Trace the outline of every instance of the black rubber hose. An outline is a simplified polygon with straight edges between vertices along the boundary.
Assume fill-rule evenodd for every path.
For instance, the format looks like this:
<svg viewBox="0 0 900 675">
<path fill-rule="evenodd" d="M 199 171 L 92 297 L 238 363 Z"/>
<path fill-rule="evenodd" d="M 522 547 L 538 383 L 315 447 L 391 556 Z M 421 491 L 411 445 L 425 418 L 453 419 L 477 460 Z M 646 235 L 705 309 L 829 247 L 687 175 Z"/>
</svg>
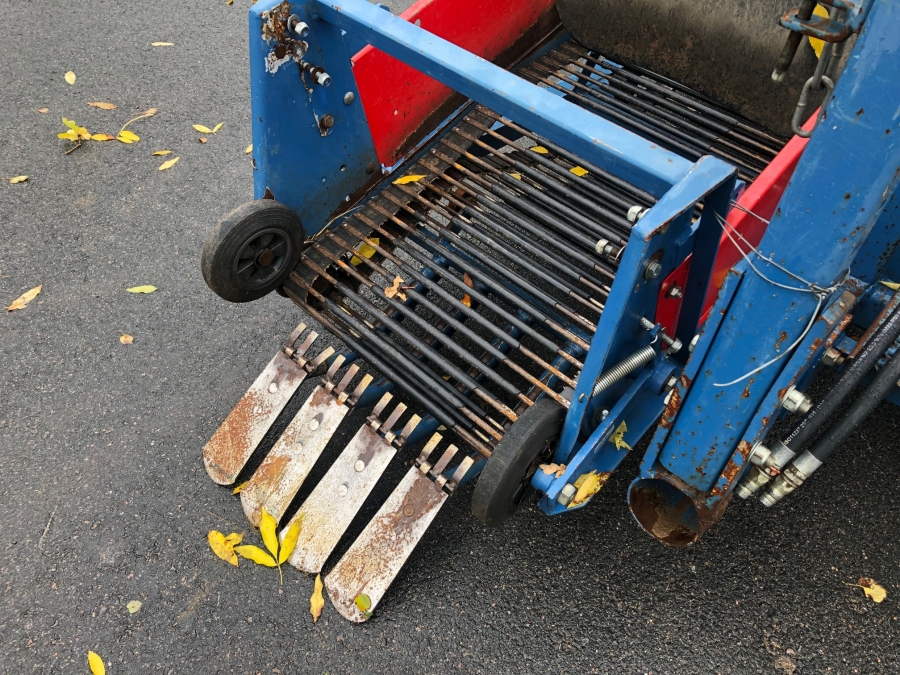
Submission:
<svg viewBox="0 0 900 675">
<path fill-rule="evenodd" d="M 900 358 L 896 353 L 889 360 L 872 381 L 846 411 L 843 415 L 828 431 L 823 434 L 814 446 L 808 452 L 821 462 L 825 461 L 834 450 L 844 443 L 853 432 L 868 416 L 897 384 L 900 373 Z"/>
<path fill-rule="evenodd" d="M 789 436 L 783 440 L 783 444 L 797 452 L 810 440 L 815 432 L 835 413 L 846 398 L 855 391 L 861 380 L 872 368 L 900 334 L 900 312 L 895 305 L 890 314 L 867 342 L 863 349 L 844 370 L 839 380 L 820 402 L 812 408 Z M 895 295 L 890 302 L 894 302 Z"/>
</svg>

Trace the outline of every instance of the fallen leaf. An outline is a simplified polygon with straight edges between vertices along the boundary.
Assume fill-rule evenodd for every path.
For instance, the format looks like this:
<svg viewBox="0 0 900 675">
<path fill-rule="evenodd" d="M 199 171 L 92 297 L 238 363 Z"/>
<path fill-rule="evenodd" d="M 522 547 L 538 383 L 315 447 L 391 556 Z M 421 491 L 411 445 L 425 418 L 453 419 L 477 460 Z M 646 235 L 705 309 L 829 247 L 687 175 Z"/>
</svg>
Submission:
<svg viewBox="0 0 900 675">
<path fill-rule="evenodd" d="M 876 582 L 874 579 L 863 577 L 859 579 L 859 585 L 863 588 L 865 595 L 876 603 L 881 603 L 886 597 L 887 593 L 885 588 Z"/>
<path fill-rule="evenodd" d="M 224 123 L 217 123 L 219 124 L 215 125 L 211 132 L 211 133 L 215 134 L 216 133 L 220 130 Z"/>
<path fill-rule="evenodd" d="M 175 165 L 179 160 L 179 156 L 170 160 L 166 161 L 158 167 L 158 170 L 161 171 L 169 169 Z"/>
<path fill-rule="evenodd" d="M 560 478 L 564 473 L 567 466 L 563 464 L 552 463 L 548 464 L 542 464 L 538 467 L 546 474 L 553 474 L 555 478 Z"/>
<path fill-rule="evenodd" d="M 471 288 L 474 288 L 474 283 L 468 273 L 464 273 L 463 280 L 465 284 Z M 471 307 L 471 299 L 469 295 L 465 294 L 461 301 L 466 307 Z"/>
<path fill-rule="evenodd" d="M 106 672 L 104 663 L 101 657 L 93 651 L 88 651 L 88 662 L 92 675 L 105 675 Z M 74 80 L 74 74 L 73 76 L 73 82 Z"/>
<path fill-rule="evenodd" d="M 385 297 L 391 298 L 396 297 L 402 301 L 406 301 L 406 295 L 399 290 L 403 280 L 400 276 L 394 276 L 393 285 L 384 289 Z"/>
<path fill-rule="evenodd" d="M 367 243 L 363 241 L 357 250 L 358 255 L 369 260 L 375 253 L 376 249 L 371 246 Z M 350 261 L 353 266 L 359 266 L 363 261 L 354 254 Z M 374 237 L 369 240 L 376 245 L 380 245 L 380 238 Z"/>
<path fill-rule="evenodd" d="M 139 611 L 142 606 L 142 601 L 134 600 L 127 603 L 126 607 L 129 613 L 133 614 Z"/>
<path fill-rule="evenodd" d="M 321 579 L 321 575 L 317 574 L 314 584 L 314 590 L 310 600 L 310 611 L 315 624 L 318 620 L 324 607 L 323 588 L 323 583 Z"/>
<path fill-rule="evenodd" d="M 405 185 L 411 183 L 415 183 L 426 177 L 423 175 L 407 175 L 399 178 L 392 182 L 396 185 Z"/>
<path fill-rule="evenodd" d="M 227 0 L 226 3 L 226 5 L 232 5 L 234 0 Z"/>
<path fill-rule="evenodd" d="M 589 171 L 580 166 L 575 166 L 568 170 L 577 176 L 582 177 L 589 174 Z"/>
<path fill-rule="evenodd" d="M 10 184 L 16 184 L 21 183 L 27 181 L 28 177 L 27 175 L 20 175 L 9 179 Z"/>
<path fill-rule="evenodd" d="M 809 43 L 816 55 L 816 59 L 820 58 L 824 43 L 822 40 L 809 36 L 808 37 Z M 829 11 L 817 5 L 816 5 L 813 11 L 813 14 L 826 19 L 829 18 Z"/>
<path fill-rule="evenodd" d="M 72 71 L 67 71 L 64 76 L 66 82 L 70 85 L 74 85 L 76 78 L 76 74 Z"/>
<path fill-rule="evenodd" d="M 239 494 L 249 481 L 249 480 L 240 484 L 233 489 L 233 495 Z"/>
<path fill-rule="evenodd" d="M 234 546 L 233 544 L 228 542 L 225 537 L 221 532 L 212 529 L 208 534 L 208 541 L 211 549 L 216 556 L 235 566 L 238 566 L 238 561 Z"/>
<path fill-rule="evenodd" d="M 538 145 L 531 147 L 530 150 L 536 153 L 541 154 L 548 154 L 548 150 L 542 146 Z"/>
<path fill-rule="evenodd" d="M 204 144 L 207 143 L 207 139 L 204 137 L 200 137 L 197 139 L 198 143 Z"/>
<path fill-rule="evenodd" d="M 78 126 L 76 122 L 63 118 L 62 119 L 63 124 L 71 130 L 62 134 L 58 134 L 58 137 L 63 138 L 68 138 L 71 140 L 76 140 L 81 139 L 86 140 L 90 139 L 91 135 L 85 127 Z"/>
<path fill-rule="evenodd" d="M 8 312 L 24 309 L 42 290 L 42 285 L 35 287 L 23 294 L 13 301 L 11 305 L 6 308 Z"/>
<path fill-rule="evenodd" d="M 129 292 L 134 293 L 139 293 L 146 294 L 156 292 L 157 288 L 151 285 L 144 285 L 125 289 Z"/>
<path fill-rule="evenodd" d="M 515 179 L 518 180 L 522 180 L 522 177 L 520 173 L 510 173 L 509 175 Z"/>
<path fill-rule="evenodd" d="M 45 107 L 44 107 L 37 109 L 37 112 L 42 114 L 47 113 L 49 112 L 49 108 Z"/>
<path fill-rule="evenodd" d="M 300 517 L 294 519 L 281 541 L 278 559 L 278 563 L 281 564 L 287 560 L 296 546 L 302 527 L 303 514 L 300 514 Z"/>
<path fill-rule="evenodd" d="M 633 449 L 624 441 L 624 435 L 627 431 L 627 427 L 624 419 L 617 428 L 610 439 L 610 442 L 614 443 L 617 450 L 621 450 L 623 447 L 629 450 Z"/>
<path fill-rule="evenodd" d="M 236 533 L 231 533 L 225 537 L 225 542 L 233 546 L 240 544 L 243 538 L 242 534 Z"/>
<path fill-rule="evenodd" d="M 114 104 L 107 102 L 88 102 L 87 105 L 101 109 L 106 110 L 112 110 L 117 108 L 118 106 Z"/>
<path fill-rule="evenodd" d="M 174 46 L 174 43 L 168 42 L 154 42 L 150 44 L 155 47 L 161 47 Z"/>
<path fill-rule="evenodd" d="M 129 130 L 121 130 L 118 135 L 116 139 L 123 143 L 130 144 L 139 141 L 141 138 Z"/>
<path fill-rule="evenodd" d="M 273 556 L 277 555 L 279 543 L 276 531 L 277 526 L 277 522 L 274 517 L 269 514 L 263 505 L 260 527 L 260 532 L 263 542 L 268 550 Z"/>
<path fill-rule="evenodd" d="M 355 599 L 355 603 L 357 607 L 360 611 L 365 613 L 369 611 L 371 607 L 371 601 L 369 597 L 365 594 L 359 594 Z"/>
<path fill-rule="evenodd" d="M 234 547 L 234 551 L 239 555 L 260 565 L 268 567 L 276 567 L 277 564 L 274 558 L 257 546 L 249 545 Z"/>
<path fill-rule="evenodd" d="M 608 479 L 610 475 L 609 473 L 598 474 L 595 470 L 582 475 L 575 481 L 574 485 L 578 490 L 567 508 L 572 508 L 585 502 L 600 490 Z"/>
<path fill-rule="evenodd" d="M 896 282 L 894 282 L 880 281 L 880 283 L 889 288 L 892 290 L 896 290 L 900 289 L 900 283 Z"/>
<path fill-rule="evenodd" d="M 253 148 L 253 144 L 251 143 L 252 144 L 248 145 L 244 152 L 245 154 L 249 154 L 252 152 Z"/>
<path fill-rule="evenodd" d="M 197 124 L 192 125 L 192 127 L 197 131 L 202 133 L 206 133 L 208 134 L 213 132 L 207 127 L 203 125 Z"/>
<path fill-rule="evenodd" d="M 151 155 L 156 156 L 164 156 L 169 154 L 173 151 L 169 150 L 159 150 L 161 151 L 156 151 Z"/>
<path fill-rule="evenodd" d="M 131 335 L 126 334 L 122 334 L 122 335 L 119 340 L 124 345 L 129 345 L 133 343 L 134 339 Z"/>
<path fill-rule="evenodd" d="M 114 140 L 116 138 L 109 134 L 101 133 L 91 135 L 91 140 L 98 141 L 102 141 L 100 142 Z"/>
</svg>

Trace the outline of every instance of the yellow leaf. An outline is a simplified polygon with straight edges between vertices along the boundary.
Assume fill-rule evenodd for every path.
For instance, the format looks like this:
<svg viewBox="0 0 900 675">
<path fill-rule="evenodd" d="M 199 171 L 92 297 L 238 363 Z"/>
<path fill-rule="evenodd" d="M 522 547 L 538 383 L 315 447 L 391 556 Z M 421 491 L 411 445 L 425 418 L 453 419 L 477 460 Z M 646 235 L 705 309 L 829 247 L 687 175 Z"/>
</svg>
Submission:
<svg viewBox="0 0 900 675">
<path fill-rule="evenodd" d="M 859 578 L 859 585 L 863 588 L 865 595 L 876 603 L 881 603 L 886 597 L 887 593 L 885 588 L 870 578 Z"/>
<path fill-rule="evenodd" d="M 9 179 L 10 184 L 16 184 L 21 183 L 27 181 L 28 177 L 27 175 L 19 175 L 21 176 L 16 176 Z"/>
<path fill-rule="evenodd" d="M 238 533 L 233 533 L 225 536 L 225 542 L 231 545 L 231 546 L 235 546 L 241 543 L 242 539 L 242 535 Z"/>
<path fill-rule="evenodd" d="M 133 614 L 140 610 L 142 606 L 142 601 L 134 600 L 127 603 L 126 607 L 129 613 Z"/>
<path fill-rule="evenodd" d="M 896 290 L 900 289 L 900 283 L 895 282 L 891 282 L 881 281 L 879 282 L 892 290 Z"/>
<path fill-rule="evenodd" d="M 238 560 L 235 552 L 234 545 L 227 541 L 223 534 L 215 530 L 208 532 L 208 541 L 211 549 L 216 556 L 235 566 L 238 566 Z"/>
<path fill-rule="evenodd" d="M 297 543 L 298 538 L 302 528 L 302 513 L 299 518 L 294 519 L 281 541 L 281 545 L 278 558 L 278 563 L 281 564 L 285 562 L 292 553 Z"/>
<path fill-rule="evenodd" d="M 151 285 L 144 285 L 125 289 L 129 292 L 134 293 L 139 293 L 146 294 L 156 292 L 157 288 Z"/>
<path fill-rule="evenodd" d="M 395 180 L 392 184 L 399 185 L 403 185 L 411 183 L 415 183 L 426 177 L 423 175 L 406 175 Z"/>
<path fill-rule="evenodd" d="M 521 180 L 522 178 L 521 174 L 519 173 L 510 173 L 509 175 L 515 179 L 517 180 Z"/>
<path fill-rule="evenodd" d="M 244 154 L 249 154 L 252 152 L 253 148 L 253 144 L 251 143 L 252 144 L 248 145 L 244 152 L 246 153 Z"/>
<path fill-rule="evenodd" d="M 548 150 L 542 146 L 538 145 L 531 147 L 530 150 L 539 154 L 548 154 Z"/>
<path fill-rule="evenodd" d="M 561 477 L 565 473 L 566 465 L 562 465 L 554 463 L 548 464 L 542 464 L 538 467 L 546 474 L 553 474 L 557 478 Z"/>
<path fill-rule="evenodd" d="M 204 144 L 207 143 L 207 139 L 205 137 L 201 137 L 197 139 L 198 143 Z"/>
<path fill-rule="evenodd" d="M 116 139 L 112 135 L 103 133 L 99 133 L 91 135 L 91 140 L 98 141 L 107 141 Z"/>
<path fill-rule="evenodd" d="M 226 3 L 226 5 L 232 5 L 234 0 L 227 0 Z"/>
<path fill-rule="evenodd" d="M 816 55 L 817 58 L 820 58 L 824 42 L 818 38 L 808 37 L 809 42 Z M 816 5 L 813 12 L 814 15 L 825 18 L 829 18 L 829 11 L 820 6 Z"/>
<path fill-rule="evenodd" d="M 389 298 L 397 297 L 402 301 L 406 301 L 406 295 L 400 291 L 400 285 L 404 280 L 399 276 L 394 276 L 393 285 L 384 289 L 385 296 Z"/>
<path fill-rule="evenodd" d="M 277 526 L 277 522 L 274 517 L 269 514 L 263 505 L 260 528 L 260 533 L 263 541 L 266 547 L 273 556 L 277 554 L 279 544 L 276 530 Z"/>
<path fill-rule="evenodd" d="M 64 77 L 66 82 L 70 85 L 74 85 L 74 84 L 76 80 L 76 76 L 74 72 L 72 71 L 67 71 Z"/>
<path fill-rule="evenodd" d="M 93 651 L 88 651 L 88 662 L 92 675 L 105 675 L 106 672 L 104 663 L 101 657 Z M 74 74 L 73 76 L 73 82 L 74 80 Z"/>
<path fill-rule="evenodd" d="M 211 133 L 214 134 L 218 132 L 220 130 L 224 123 L 219 123 L 212 129 Z"/>
<path fill-rule="evenodd" d="M 154 42 L 150 44 L 155 47 L 161 47 L 174 46 L 174 43 L 168 42 Z"/>
<path fill-rule="evenodd" d="M 42 114 L 47 113 L 49 112 L 49 108 L 45 107 L 44 107 L 37 109 L 37 112 Z"/>
<path fill-rule="evenodd" d="M 464 273 L 464 277 L 463 280 L 465 284 L 471 288 L 474 288 L 474 283 L 468 273 Z M 466 307 L 471 307 L 471 299 L 469 295 L 465 294 L 461 301 Z"/>
<path fill-rule="evenodd" d="M 139 141 L 141 138 L 129 130 L 123 130 L 118 133 L 117 139 L 121 142 L 128 144 Z"/>
<path fill-rule="evenodd" d="M 154 156 L 164 156 L 169 154 L 173 151 L 169 150 L 161 150 L 153 153 L 151 154 Z"/>
<path fill-rule="evenodd" d="M 90 140 L 91 136 L 90 132 L 84 127 L 78 127 L 77 133 L 79 137 L 83 140 Z"/>
<path fill-rule="evenodd" d="M 363 242 L 357 250 L 357 253 L 364 258 L 369 259 L 375 254 L 376 250 L 366 242 Z M 363 261 L 355 255 L 351 259 L 351 264 L 354 266 L 359 266 Z M 370 239 L 376 246 L 380 244 L 380 238 L 374 237 Z"/>
<path fill-rule="evenodd" d="M 106 110 L 112 110 L 117 108 L 117 105 L 107 102 L 88 102 L 87 105 L 101 109 Z"/>
<path fill-rule="evenodd" d="M 192 125 L 192 127 L 197 131 L 203 133 L 212 133 L 212 131 L 207 127 L 203 125 L 197 124 Z"/>
<path fill-rule="evenodd" d="M 134 339 L 131 335 L 125 334 L 124 334 L 119 338 L 120 342 L 124 345 L 128 345 L 132 344 Z"/>
<path fill-rule="evenodd" d="M 610 439 L 610 442 L 614 443 L 617 450 L 621 450 L 623 447 L 629 450 L 633 449 L 624 441 L 624 435 L 627 431 L 627 427 L 624 419 L 617 428 Z"/>
<path fill-rule="evenodd" d="M 235 547 L 234 551 L 241 556 L 258 564 L 269 567 L 276 567 L 277 564 L 274 558 L 257 546 L 249 545 Z"/>
<path fill-rule="evenodd" d="M 79 141 L 79 136 L 76 131 L 71 131 L 63 132 L 58 134 L 58 138 L 66 139 L 74 141 Z"/>
<path fill-rule="evenodd" d="M 245 481 L 237 486 L 233 489 L 233 493 L 234 495 L 239 494 L 249 481 Z"/>
<path fill-rule="evenodd" d="M 588 175 L 589 171 L 579 166 L 573 166 L 569 171 L 577 176 L 582 177 Z"/>
<path fill-rule="evenodd" d="M 161 171 L 169 169 L 175 165 L 179 161 L 180 157 L 176 157 L 163 163 L 163 164 L 158 167 L 158 170 Z"/>
<path fill-rule="evenodd" d="M 361 594 L 356 597 L 354 602 L 359 610 L 364 613 L 369 611 L 371 607 L 371 601 L 369 597 L 365 594 Z"/>
<path fill-rule="evenodd" d="M 310 600 L 310 612 L 315 623 L 317 622 L 324 607 L 323 588 L 323 583 L 321 579 L 321 575 L 318 573 L 314 583 L 314 590 Z"/>
<path fill-rule="evenodd" d="M 8 312 L 24 309 L 42 290 L 42 285 L 35 287 L 23 294 L 13 301 L 11 305 L 6 308 Z"/>
<path fill-rule="evenodd" d="M 567 508 L 572 508 L 585 502 L 600 490 L 608 479 L 610 474 L 608 473 L 599 474 L 595 471 L 590 472 L 582 475 L 575 481 L 574 485 L 578 490 Z"/>
</svg>

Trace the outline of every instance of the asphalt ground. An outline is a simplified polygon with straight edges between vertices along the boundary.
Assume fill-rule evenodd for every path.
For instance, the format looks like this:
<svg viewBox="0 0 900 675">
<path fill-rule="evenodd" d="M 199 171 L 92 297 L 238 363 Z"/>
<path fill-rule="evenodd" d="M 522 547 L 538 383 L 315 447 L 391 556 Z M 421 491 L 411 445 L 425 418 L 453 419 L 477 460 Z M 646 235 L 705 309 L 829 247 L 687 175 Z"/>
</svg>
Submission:
<svg viewBox="0 0 900 675">
<path fill-rule="evenodd" d="M 627 510 L 624 492 L 640 461 L 634 452 L 587 509 L 551 520 L 528 506 L 502 529 L 486 529 L 469 512 L 470 486 L 450 500 L 368 624 L 350 625 L 327 604 L 317 625 L 307 613 L 314 580 L 288 567 L 282 587 L 275 571 L 245 563 L 234 569 L 213 556 L 205 540 L 209 529 L 238 532 L 259 543 L 243 518 L 237 497 L 209 481 L 201 461 L 201 447 L 304 314 L 276 294 L 250 305 L 231 305 L 211 295 L 200 275 L 198 253 L 217 217 L 251 197 L 252 170 L 244 149 L 250 141 L 246 14 L 248 1 L 198 3 L 77 0 L 67 4 L 0 0 L 0 176 L 29 175 L 25 184 L 0 183 L 0 298 L 5 304 L 40 283 L 44 290 L 27 308 L 0 318 L 0 673 L 86 673 L 88 649 L 103 655 L 110 673 L 793 673 L 897 673 L 900 669 L 897 602 L 900 595 L 899 509 L 895 478 L 900 412 L 885 404 L 805 487 L 774 510 L 739 502 L 690 550 L 668 550 L 640 531 Z M 113 135 L 130 115 L 155 106 L 159 114 L 131 125 L 140 143 L 90 142 L 67 156 L 60 116 Z M 356 533 L 405 470 L 408 453 L 395 463 L 353 527 Z M 850 585 L 865 575 L 885 586 L 889 597 L 877 606 Z M 333 458 L 365 414 L 356 413 L 325 452 Z M 162 173 L 153 151 L 167 148 L 181 161 Z M 224 127 L 201 146 L 192 123 Z M 159 287 L 152 295 L 134 295 L 124 289 L 145 283 Z M 113 112 L 87 107 L 86 101 L 114 101 Z M 132 599 L 144 603 L 135 615 L 125 609 Z M 72 87 L 62 79 L 69 69 L 79 78 Z M 122 332 L 135 336 L 132 346 L 119 344 Z M 152 48 L 152 41 L 173 41 L 174 47 Z"/>
</svg>

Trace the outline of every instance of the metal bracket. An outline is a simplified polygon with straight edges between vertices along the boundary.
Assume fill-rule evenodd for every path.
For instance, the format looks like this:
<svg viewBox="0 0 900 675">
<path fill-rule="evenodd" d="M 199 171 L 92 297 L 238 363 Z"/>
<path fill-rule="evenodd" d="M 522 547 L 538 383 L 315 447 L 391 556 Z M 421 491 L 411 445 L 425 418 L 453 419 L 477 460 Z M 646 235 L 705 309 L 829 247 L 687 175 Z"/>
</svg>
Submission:
<svg viewBox="0 0 900 675">
<path fill-rule="evenodd" d="M 819 0 L 818 4 L 846 11 L 846 17 L 842 20 L 835 20 L 813 14 L 809 19 L 802 19 L 798 17 L 799 8 L 791 9 L 783 15 L 779 21 L 781 26 L 795 32 L 827 42 L 835 43 L 844 41 L 860 30 L 868 14 L 872 2 L 850 2 L 846 0 Z"/>
</svg>

